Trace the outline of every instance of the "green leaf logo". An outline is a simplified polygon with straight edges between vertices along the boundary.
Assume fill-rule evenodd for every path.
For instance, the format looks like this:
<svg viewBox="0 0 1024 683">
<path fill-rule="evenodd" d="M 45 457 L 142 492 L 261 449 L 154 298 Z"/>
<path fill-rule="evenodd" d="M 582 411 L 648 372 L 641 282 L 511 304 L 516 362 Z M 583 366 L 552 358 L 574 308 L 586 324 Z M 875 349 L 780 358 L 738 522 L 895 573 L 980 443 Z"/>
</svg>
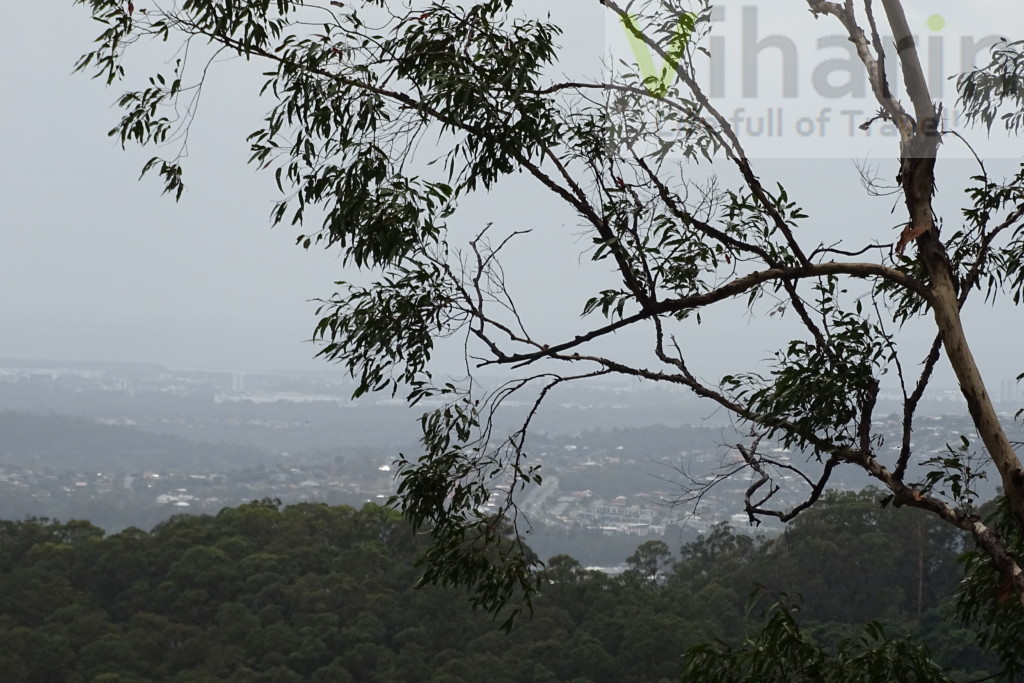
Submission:
<svg viewBox="0 0 1024 683">
<path fill-rule="evenodd" d="M 695 26 L 696 15 L 689 12 L 682 12 L 673 36 L 666 51 L 669 60 L 661 66 L 660 71 L 656 69 L 648 46 L 640 36 L 641 32 L 635 17 L 631 15 L 622 15 L 622 21 L 644 83 L 653 96 L 660 98 L 664 97 L 672 83 L 674 74 L 685 47 L 689 41 Z"/>
</svg>

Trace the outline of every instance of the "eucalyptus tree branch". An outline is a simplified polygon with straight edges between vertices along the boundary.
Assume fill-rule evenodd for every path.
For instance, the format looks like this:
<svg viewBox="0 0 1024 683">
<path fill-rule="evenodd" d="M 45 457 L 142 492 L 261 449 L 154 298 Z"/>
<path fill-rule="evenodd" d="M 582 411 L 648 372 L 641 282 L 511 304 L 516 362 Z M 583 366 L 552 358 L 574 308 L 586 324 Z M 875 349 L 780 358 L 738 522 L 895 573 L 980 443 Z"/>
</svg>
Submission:
<svg viewBox="0 0 1024 683">
<path fill-rule="evenodd" d="M 874 50 L 877 63 L 876 67 L 878 90 L 883 101 L 891 101 L 892 95 L 889 86 L 885 64 L 886 56 L 877 24 L 872 4 L 872 0 L 865 0 L 865 12 L 871 32 L 871 39 Z M 868 67 L 871 74 L 871 67 Z"/>
<path fill-rule="evenodd" d="M 930 126 L 935 114 L 935 110 L 914 38 L 906 17 L 901 0 L 880 0 L 886 14 L 894 35 L 898 57 L 905 80 L 905 86 L 913 105 L 918 124 Z"/>
<path fill-rule="evenodd" d="M 665 500 L 672 509 L 685 505 L 691 508 L 691 515 L 696 516 L 703 500 L 716 486 L 731 479 L 746 469 L 746 463 L 728 468 L 720 468 L 706 478 L 695 476 L 688 470 L 681 465 L 674 465 L 670 466 L 684 481 L 664 476 L 656 475 L 657 478 L 671 485 L 679 491 L 673 498 Z"/>
<path fill-rule="evenodd" d="M 447 116 L 419 100 L 401 91 L 383 88 L 318 67 L 291 63 L 279 55 L 262 49 L 244 45 L 239 41 L 228 36 L 210 32 L 193 25 L 194 32 L 240 51 L 245 51 L 291 67 L 305 70 L 325 78 L 387 98 L 451 127 L 484 137 L 491 137 L 495 133 L 467 125 L 464 121 Z M 636 279 L 621 248 L 616 243 L 615 237 L 604 220 L 587 202 L 579 187 L 573 182 L 568 189 L 558 184 L 535 163 L 521 152 L 512 152 L 516 160 L 547 188 L 565 201 L 593 226 L 604 241 L 609 244 L 619 271 L 627 287 L 641 305 L 648 304 L 650 296 Z M 558 172 L 571 181 L 564 167 L 558 162 Z M 548 150 L 547 157 L 558 161 Z"/>
<path fill-rule="evenodd" d="M 870 244 L 858 250 L 854 251 L 840 249 L 834 245 L 827 247 L 823 245 L 818 247 L 811 253 L 810 258 L 813 260 L 817 255 L 834 254 L 851 257 L 859 256 L 873 249 L 882 250 L 891 249 L 893 244 Z"/>
<path fill-rule="evenodd" d="M 685 70 L 682 60 L 673 60 L 661 45 L 634 25 L 627 10 L 623 8 L 613 0 L 597 0 L 614 12 L 633 35 L 667 63 L 675 63 L 675 73 L 693 95 L 701 110 L 709 112 L 719 127 L 719 130 L 709 129 L 726 151 L 728 158 L 734 162 L 751 192 L 763 211 L 772 219 L 774 225 L 785 238 L 790 250 L 799 263 L 806 265 L 810 263 L 790 227 L 775 205 L 768 199 L 768 195 L 754 171 L 740 141 L 728 120 L 712 103 L 692 75 Z"/>
<path fill-rule="evenodd" d="M 1011 212 L 1003 222 L 983 235 L 980 241 L 978 255 L 969 270 L 960 286 L 959 305 L 962 310 L 970 293 L 978 283 L 986 262 L 991 252 L 991 246 L 994 240 L 1003 232 L 1024 220 L 1024 203 L 1021 203 Z"/>
<path fill-rule="evenodd" d="M 568 351 L 590 341 L 652 317 L 672 314 L 705 307 L 743 294 L 754 288 L 771 281 L 792 281 L 829 275 L 846 275 L 857 278 L 879 278 L 893 282 L 919 295 L 927 301 L 931 299 L 930 291 L 921 283 L 903 272 L 879 264 L 828 262 L 803 267 L 767 269 L 739 277 L 708 292 L 658 301 L 638 312 L 575 337 L 571 340 L 548 346 L 538 352 L 506 355 L 484 364 L 527 364 Z"/>
<path fill-rule="evenodd" d="M 874 38 L 874 45 L 877 55 L 872 55 L 871 46 L 862 28 L 858 25 L 851 3 L 841 4 L 824 0 L 806 0 L 814 15 L 824 14 L 833 16 L 841 22 L 856 50 L 859 58 L 864 66 L 875 98 L 886 113 L 887 117 L 892 120 L 904 135 L 909 135 L 912 127 L 904 109 L 897 98 L 893 97 L 888 87 L 888 83 L 884 69 L 884 52 L 877 37 L 877 31 L 869 3 L 868 15 Z"/>
<path fill-rule="evenodd" d="M 769 267 L 782 267 L 780 263 L 764 247 L 741 240 L 698 219 L 689 212 L 675 194 L 669 188 L 661 178 L 642 157 L 635 156 L 634 160 L 645 173 L 648 179 L 655 187 L 660 198 L 671 213 L 685 225 L 694 227 L 707 237 L 735 250 L 752 254 L 758 257 Z"/>
<path fill-rule="evenodd" d="M 876 379 L 859 407 L 861 413 L 858 428 L 858 437 L 861 450 L 866 451 L 871 450 L 871 433 L 873 413 L 876 403 L 879 391 L 879 381 Z"/>
<path fill-rule="evenodd" d="M 920 376 L 911 395 L 905 398 L 901 447 L 894 474 L 898 478 L 902 478 L 908 465 L 911 454 L 911 439 L 913 420 L 918 405 L 923 396 L 941 354 L 943 340 L 941 334 L 935 337 L 925 358 Z M 979 245 L 979 253 L 960 286 L 958 302 L 960 309 L 964 306 L 971 292 L 977 284 L 991 249 L 991 245 L 997 236 L 1017 223 L 1024 217 L 1024 204 L 1019 204 L 1001 224 L 983 236 Z"/>
<path fill-rule="evenodd" d="M 818 501 L 826 486 L 834 470 L 841 462 L 840 458 L 832 456 L 826 461 L 821 475 L 813 483 L 798 469 L 778 463 L 771 463 L 774 467 L 779 467 L 796 472 L 811 485 L 811 491 L 805 500 L 786 511 L 764 508 L 763 505 L 780 489 L 776 486 L 773 491 L 756 504 L 751 501 L 753 494 L 763 485 L 770 482 L 771 478 L 764 469 L 762 461 L 758 459 L 753 449 L 747 449 L 741 446 L 737 446 L 748 465 L 759 475 L 759 479 L 745 491 L 745 509 L 753 525 L 757 517 L 774 517 L 784 523 L 790 521 Z"/>
<path fill-rule="evenodd" d="M 973 421 L 998 471 L 1019 529 L 1024 531 L 1024 467 L 1009 441 L 996 413 L 968 342 L 960 315 L 961 303 L 946 248 L 939 238 L 932 202 L 935 186 L 934 170 L 939 142 L 938 111 L 931 98 L 912 32 L 906 19 L 901 0 L 881 0 L 895 41 L 906 88 L 917 120 L 913 124 L 905 117 L 895 120 L 901 134 L 899 183 L 903 189 L 909 220 L 897 247 L 898 252 L 912 240 L 916 241 L 918 255 L 929 277 L 929 289 L 932 293 L 932 309 L 941 343 L 956 375 Z M 995 560 L 1000 551 L 982 534 L 975 533 L 975 539 L 997 563 L 1024 604 L 1024 580 L 1016 563 Z M 842 6 L 820 0 L 808 0 L 813 11 L 835 15 L 845 24 L 852 21 L 852 2 Z M 890 487 L 899 500 L 916 500 L 897 477 Z M 905 424 L 904 445 L 897 466 L 901 475 L 906 466 L 908 433 Z M 870 62 L 866 62 L 874 91 L 883 91 L 878 71 L 872 72 Z M 957 521 L 943 508 L 935 507 L 933 511 L 949 521 Z M 933 364 L 928 362 L 919 387 L 926 383 Z M 865 461 L 860 464 L 868 469 L 878 464 Z M 905 410 L 917 405 L 908 401 Z M 973 531 L 970 525 L 960 525 L 966 530 Z M 858 36 L 850 34 L 856 44 Z M 1002 556 L 1009 557 L 1003 547 Z"/>
<path fill-rule="evenodd" d="M 744 497 L 748 515 L 790 519 L 819 497 L 834 467 L 848 462 L 887 486 L 896 505 L 918 506 L 969 532 L 1024 597 L 1022 572 L 999 539 L 976 518 L 916 490 L 905 482 L 912 422 L 942 349 L 946 351 L 1020 527 L 1024 530 L 1024 471 L 994 412 L 966 338 L 959 311 L 983 277 L 1008 277 L 992 244 L 1024 219 L 1024 204 L 990 232 L 987 214 L 977 229 L 979 243 L 952 252 L 967 274 L 954 273 L 933 209 L 939 111 L 934 107 L 900 0 L 881 0 L 898 47 L 898 56 L 916 121 L 890 91 L 872 0 L 865 0 L 870 36 L 858 24 L 853 1 L 806 0 L 814 13 L 836 17 L 850 36 L 883 112 L 900 129 L 900 186 L 909 215 L 897 252 L 914 240 L 920 268 L 819 260 L 863 253 L 823 246 L 806 255 L 794 228 L 805 216 L 782 194 L 767 193 L 731 124 L 712 104 L 695 79 L 693 67 L 632 22 L 622 0 L 601 0 L 649 50 L 673 66 L 676 86 L 657 111 L 680 123 L 703 152 L 722 150 L 744 185 L 725 204 L 727 224 L 699 214 L 666 178 L 659 156 L 638 154 L 632 142 L 654 139 L 638 106 L 653 102 L 654 92 L 621 84 L 544 83 L 556 59 L 557 26 L 509 18 L 510 0 L 489 0 L 466 7 L 436 1 L 422 16 L 369 1 L 370 14 L 386 18 L 379 28 L 324 5 L 338 26 L 315 35 L 300 2 L 231 3 L 197 0 L 135 20 L 119 0 L 81 0 L 106 27 L 99 46 L 78 64 L 79 71 L 95 58 L 97 75 L 119 79 L 124 48 L 144 34 L 208 38 L 215 48 L 270 64 L 266 86 L 277 99 L 252 139 L 252 161 L 277 166 L 277 182 L 296 193 L 274 207 L 276 224 L 294 199 L 297 224 L 306 205 L 329 209 L 316 240 L 342 246 L 345 259 L 382 272 L 374 287 L 354 287 L 329 302 L 314 336 L 328 343 L 321 356 L 344 362 L 362 393 L 409 386 L 408 402 L 443 396 L 444 405 L 423 415 L 423 456 L 401 462 L 397 503 L 414 525 L 427 525 L 436 542 L 428 552 L 427 580 L 484 585 L 476 603 L 497 610 L 516 589 L 529 592 L 531 563 L 519 537 L 510 573 L 464 553 L 501 537 L 481 512 L 491 484 L 508 475 L 514 488 L 540 479 L 523 460 L 528 428 L 549 393 L 566 381 L 611 373 L 683 386 L 781 441 L 811 450 L 826 469 L 820 480 L 748 448 L 744 467 L 759 476 Z M 611 257 L 616 286 L 587 302 L 585 313 L 602 304 L 607 319 L 551 347 L 531 335 L 508 290 L 496 248 L 477 237 L 466 252 L 448 251 L 449 219 L 462 193 L 486 189 L 514 172 L 524 172 L 575 212 L 598 245 L 595 258 Z M 783 299 L 782 290 L 812 339 L 798 339 L 778 352 L 771 376 L 728 374 L 717 388 L 692 373 L 675 337 L 665 337 L 669 321 L 724 301 L 764 295 Z M 917 384 L 909 395 L 890 336 L 860 313 L 839 307 L 839 279 L 867 278 L 899 292 L 895 315 L 930 306 L 939 330 Z M 464 331 L 465 365 L 482 346 L 480 364 L 518 368 L 542 361 L 584 365 L 588 372 L 541 373 L 503 386 L 474 402 L 478 384 L 436 386 L 428 365 L 437 339 Z M 894 471 L 884 468 L 872 450 L 871 422 L 878 391 L 877 371 L 895 357 L 904 395 L 904 438 Z M 186 101 L 178 82 L 133 94 L 155 101 L 154 107 L 129 108 L 118 129 L 128 140 L 157 145 L 181 125 L 155 112 Z M 654 326 L 654 369 L 598 355 L 580 355 L 587 343 L 647 320 Z M 789 512 L 771 509 L 773 468 L 796 472 L 810 488 L 809 499 Z M 427 132 L 437 130 L 447 182 L 424 182 L 408 173 Z M 519 430 L 497 439 L 496 413 L 513 394 L 541 386 Z M 591 94 L 600 92 L 621 104 L 625 133 L 611 133 Z M 510 489 L 499 512 L 516 522 L 520 512 Z M 571 110 L 560 104 L 564 92 L 595 107 Z M 166 165 L 159 172 L 173 187 L 181 168 Z M 999 194 L 999 206 L 1021 201 L 1012 194 Z M 718 264 L 723 251 L 733 273 Z"/>
<path fill-rule="evenodd" d="M 701 221 L 696 220 L 690 213 L 680 208 L 679 204 L 667 187 L 642 159 L 638 159 L 639 165 L 643 168 L 657 188 L 662 200 L 673 214 L 686 224 L 696 227 L 704 234 L 727 246 L 759 256 L 765 264 L 773 268 L 781 267 L 780 262 L 761 246 L 741 241 Z M 814 338 L 819 348 L 827 353 L 831 350 L 823 333 L 810 317 L 793 281 L 786 279 L 781 282 L 789 297 L 790 301 L 802 322 Z"/>
<path fill-rule="evenodd" d="M 918 405 L 923 396 L 941 354 L 943 340 L 941 334 L 936 336 L 924 361 L 921 373 L 913 391 L 909 397 L 905 397 L 903 426 L 900 452 L 894 474 L 898 478 L 902 478 L 908 465 L 911 454 L 911 439 L 913 420 Z M 966 303 L 967 299 L 977 283 L 991 248 L 991 244 L 998 235 L 1024 218 L 1024 204 L 1021 204 L 998 226 L 984 235 L 979 246 L 979 254 L 961 284 L 958 303 L 961 310 Z"/>
<path fill-rule="evenodd" d="M 999 572 L 1011 582 L 1015 592 L 1024 606 L 1024 598 L 1020 598 L 1024 593 L 1024 572 L 1015 558 L 1008 552 L 1002 539 L 983 523 L 978 514 L 967 514 L 930 495 L 923 495 L 903 482 L 901 478 L 890 472 L 869 453 L 847 449 L 841 449 L 835 454 L 845 460 L 856 463 L 881 482 L 893 493 L 882 501 L 883 505 L 893 502 L 898 506 L 904 505 L 929 511 L 945 521 L 971 534 L 978 547 L 990 558 Z"/>
<path fill-rule="evenodd" d="M 730 158 L 737 166 L 747 186 L 763 211 L 771 218 L 775 227 L 784 237 L 792 253 L 801 264 L 808 265 L 812 262 L 805 256 L 786 219 L 768 198 L 747 157 L 740 142 L 728 120 L 713 106 L 699 85 L 683 67 L 681 60 L 675 60 L 675 71 L 678 77 L 688 88 L 700 104 L 701 109 L 708 111 L 719 125 L 721 131 L 709 128 L 710 133 L 718 139 Z M 805 327 L 814 338 L 819 350 L 836 360 L 834 353 L 823 332 L 811 317 L 793 282 L 789 280 L 783 280 L 782 285 L 789 297 L 793 309 Z M 652 50 L 668 63 L 673 63 L 663 47 L 636 27 L 626 11 L 613 0 L 600 0 L 600 2 L 615 12 L 637 39 L 641 40 Z M 769 258 L 765 261 L 769 266 L 777 263 L 777 259 Z"/>
<path fill-rule="evenodd" d="M 941 335 L 937 335 L 933 341 L 923 363 L 923 367 L 913 391 L 909 397 L 904 396 L 903 417 L 903 425 L 900 451 L 894 472 L 894 476 L 898 479 L 902 479 L 908 466 L 911 455 L 911 442 L 914 419 L 919 403 L 922 398 L 931 378 L 935 367 L 941 355 L 942 341 Z"/>
<path fill-rule="evenodd" d="M 775 280 L 796 280 L 833 275 L 845 275 L 857 278 L 877 278 L 891 282 L 917 294 L 928 302 L 932 301 L 932 295 L 929 289 L 919 281 L 903 272 L 880 264 L 870 263 L 851 263 L 831 261 L 807 266 L 784 268 L 771 268 L 742 276 L 706 293 L 664 300 L 651 308 L 649 313 L 656 314 L 675 313 L 703 307 L 743 293 L 761 284 Z"/>
</svg>

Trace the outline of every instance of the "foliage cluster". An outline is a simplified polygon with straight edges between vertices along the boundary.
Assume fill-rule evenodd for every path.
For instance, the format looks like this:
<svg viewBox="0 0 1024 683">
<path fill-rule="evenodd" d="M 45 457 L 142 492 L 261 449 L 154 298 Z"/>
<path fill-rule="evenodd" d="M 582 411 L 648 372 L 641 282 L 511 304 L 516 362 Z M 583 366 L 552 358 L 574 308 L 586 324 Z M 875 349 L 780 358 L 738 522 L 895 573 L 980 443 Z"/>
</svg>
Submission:
<svg viewBox="0 0 1024 683">
<path fill-rule="evenodd" d="M 549 17 L 525 17 L 514 0 L 356 2 L 195 0 L 136 8 L 119 0 L 75 0 L 88 8 L 103 30 L 76 66 L 111 84 L 125 77 L 128 54 L 139 41 L 178 39 L 172 70 L 150 76 L 148 85 L 120 96 L 122 118 L 109 133 L 124 144 L 175 148 L 145 165 L 180 199 L 187 137 L 208 72 L 222 52 L 260 62 L 270 103 L 261 128 L 249 135 L 252 162 L 274 173 L 281 195 L 270 219 L 299 226 L 298 244 L 336 247 L 344 263 L 374 272 L 375 283 L 350 287 L 325 302 L 315 334 L 327 359 L 341 363 L 358 383 L 357 394 L 384 390 L 432 408 L 423 416 L 420 452 L 399 459 L 397 508 L 414 528 L 429 532 L 428 581 L 472 587 L 474 604 L 493 612 L 539 593 L 538 566 L 519 536 L 517 494 L 542 480 L 524 445 L 532 419 L 552 390 L 562 384 L 611 374 L 681 386 L 729 414 L 744 430 L 736 447 L 755 482 L 743 506 L 751 521 L 770 516 L 788 522 L 819 501 L 837 467 L 859 470 L 885 488 L 892 507 L 917 508 L 966 533 L 1023 606 L 1024 466 L 1004 428 L 977 365 L 962 311 L 982 297 L 1019 305 L 1024 284 L 1024 177 L 995 178 L 980 157 L 957 213 L 935 202 L 940 147 L 964 138 L 947 124 L 925 70 L 903 0 L 793 2 L 847 37 L 879 112 L 858 127 L 891 126 L 894 187 L 865 172 L 868 193 L 901 197 L 900 225 L 867 232 L 853 220 L 839 240 L 826 245 L 793 188 L 763 181 L 735 126 L 712 99 L 697 72 L 713 20 L 712 0 L 597 0 L 601 12 L 625 25 L 634 43 L 667 64 L 659 75 L 628 68 L 572 81 L 563 77 L 561 30 Z M 519 173 L 571 211 L 595 268 L 605 276 L 580 305 L 583 320 L 570 333 L 533 331 L 508 285 L 500 251 L 525 230 L 465 238 L 447 224 L 467 196 L 491 190 Z M 943 355 L 956 378 L 987 461 L 998 475 L 1014 523 L 994 532 L 968 501 L 965 463 L 953 454 L 922 485 L 912 479 L 914 418 Z M 796 324 L 765 370 L 741 364 L 721 379 L 708 379 L 691 365 L 702 341 L 702 313 L 730 301 L 769 316 L 789 311 Z M 958 106 L 966 120 L 1020 132 L 1022 95 L 1021 42 L 1002 41 L 989 61 L 958 77 Z M 886 374 L 897 383 L 903 411 L 899 446 L 885 449 L 874 410 Z M 434 378 L 431 362 L 437 342 L 456 333 L 465 339 L 466 379 Z M 787 466 L 756 447 L 769 437 L 811 452 L 821 467 Z M 604 349 L 599 342 L 627 329 L 645 341 L 646 359 Z M 495 428 L 494 415 L 517 393 L 531 408 L 509 432 Z M 472 365 L 502 367 L 518 375 L 497 390 L 481 392 Z M 923 345 L 902 326 L 931 317 L 932 342 Z M 879 560 L 880 546 L 850 560 L 858 577 Z M 500 489 L 507 492 L 495 514 L 481 510 L 481 502 Z M 184 60 L 200 42 L 211 46 L 203 64 Z M 803 502 L 791 507 L 777 493 L 795 486 Z M 896 585 L 878 581 L 871 592 L 886 596 Z M 719 175 L 713 161 L 728 162 L 731 176 Z M 814 179 L 799 193 L 806 197 L 820 188 Z M 893 542 L 912 546 L 913 533 Z M 323 222 L 309 226 L 310 208 Z"/>
<path fill-rule="evenodd" d="M 194 0 L 167 5 L 106 0 L 74 0 L 87 7 L 102 29 L 76 67 L 110 84 L 124 80 L 137 44 L 171 42 L 163 71 L 120 96 L 121 119 L 109 133 L 121 142 L 162 149 L 143 169 L 161 177 L 165 191 L 181 198 L 188 135 L 209 72 L 225 53 L 260 63 L 268 105 L 260 128 L 249 135 L 252 163 L 273 173 L 281 193 L 270 220 L 298 226 L 298 245 L 335 247 L 344 263 L 374 273 L 372 285 L 348 285 L 324 303 L 315 333 L 325 358 L 341 363 L 358 383 L 356 394 L 384 390 L 432 408 L 423 417 L 421 451 L 399 460 L 398 510 L 432 535 L 429 580 L 475 588 L 474 603 L 490 611 L 537 592 L 536 564 L 522 543 L 504 547 L 478 504 L 501 485 L 509 491 L 495 516 L 517 531 L 517 494 L 542 480 L 524 447 L 531 420 L 553 389 L 568 382 L 612 374 L 681 386 L 725 411 L 749 432 L 743 465 L 762 482 L 744 502 L 749 517 L 791 519 L 817 502 L 837 467 L 859 470 L 887 489 L 894 505 L 922 509 L 969 534 L 1024 604 L 1021 559 L 1007 551 L 1024 532 L 1024 466 L 1002 427 L 975 360 L 961 315 L 974 291 L 1019 304 L 1024 260 L 1024 174 L 1002 179 L 990 175 L 981 158 L 958 214 L 942 215 L 934 199 L 940 146 L 957 140 L 930 88 L 903 2 L 792 2 L 848 37 L 879 111 L 859 127 L 892 126 L 895 188 L 866 177 L 869 192 L 902 196 L 901 227 L 867 231 L 853 222 L 841 240 L 825 245 L 796 190 L 765 180 L 736 129 L 699 77 L 713 18 L 712 0 L 598 0 L 593 8 L 627 28 L 635 50 L 665 64 L 660 73 L 618 65 L 607 73 L 566 79 L 561 27 L 509 0 L 465 3 L 289 0 L 250 2 Z M 528 230 L 462 236 L 448 224 L 468 196 L 491 190 L 519 173 L 571 212 L 600 282 L 579 305 L 583 317 L 574 333 L 533 331 L 506 279 L 503 248 Z M 1018 521 L 1010 539 L 992 532 L 971 509 L 919 488 L 908 477 L 915 415 L 943 354 L 956 377 L 981 443 Z M 721 379 L 708 379 L 690 364 L 702 343 L 702 313 L 731 301 L 768 316 L 788 312 L 797 323 L 766 369 L 739 364 Z M 1002 42 L 989 62 L 958 77 L 958 104 L 965 119 L 1019 133 L 1021 93 L 1021 42 Z M 904 405 L 899 449 L 882 449 L 874 412 L 883 376 L 895 377 Z M 439 339 L 461 334 L 469 377 L 456 382 L 434 377 L 431 362 Z M 753 446 L 768 436 L 813 452 L 822 467 L 785 467 Z M 646 359 L 605 350 L 598 342 L 628 328 L 645 342 Z M 492 419 L 514 394 L 532 407 L 524 421 L 505 433 Z M 471 366 L 499 366 L 518 376 L 490 393 L 473 379 Z M 932 316 L 933 342 L 922 346 L 901 324 Z M 782 488 L 796 487 L 803 503 L 783 506 Z M 812 181 L 799 194 L 805 198 L 818 189 Z M 887 56 L 884 41 L 900 47 Z"/>
<path fill-rule="evenodd" d="M 531 621 L 506 634 L 486 615 L 472 610 L 464 592 L 432 586 L 415 589 L 421 572 L 414 564 L 426 545 L 395 512 L 369 504 L 361 510 L 308 503 L 281 508 L 275 501 L 256 502 L 209 516 L 178 516 L 147 533 L 135 528 L 108 537 L 87 522 L 0 522 L 0 676 L 6 681 L 190 681 L 561 681 L 622 683 L 679 679 L 688 647 L 688 667 L 699 661 L 710 676 L 711 638 L 738 648 L 756 625 L 758 610 L 748 611 L 751 590 L 802 592 L 801 636 L 789 611 L 769 613 L 769 625 L 781 623 L 820 652 L 823 667 L 833 652 L 843 652 L 863 624 L 879 616 L 893 635 L 912 634 L 930 644 L 938 662 L 952 671 L 977 673 L 991 665 L 961 629 L 949 623 L 960 539 L 946 527 L 923 515 L 908 517 L 877 506 L 878 491 L 831 495 L 775 540 L 756 539 L 720 525 L 674 554 L 661 540 L 641 543 L 618 578 L 588 570 L 566 555 L 549 559 Z M 898 542 L 898 534 L 918 541 L 909 545 Z"/>
</svg>

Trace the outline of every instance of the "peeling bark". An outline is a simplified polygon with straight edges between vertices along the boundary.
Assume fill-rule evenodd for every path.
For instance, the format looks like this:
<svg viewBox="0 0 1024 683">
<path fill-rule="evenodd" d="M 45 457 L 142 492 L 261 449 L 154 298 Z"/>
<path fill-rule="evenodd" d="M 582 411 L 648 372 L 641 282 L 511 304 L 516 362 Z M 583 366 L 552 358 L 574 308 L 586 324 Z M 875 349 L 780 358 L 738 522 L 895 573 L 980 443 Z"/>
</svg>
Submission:
<svg viewBox="0 0 1024 683">
<path fill-rule="evenodd" d="M 899 59 L 917 120 L 911 134 L 901 135 L 901 169 L 899 178 L 904 192 L 912 232 L 917 235 L 918 254 L 929 276 L 933 313 L 947 357 L 957 378 L 974 424 L 1001 477 L 1003 487 L 1020 530 L 1024 534 L 1024 473 L 1019 460 L 999 420 L 972 353 L 959 312 L 960 306 L 955 279 L 935 223 L 932 204 L 935 182 L 934 170 L 940 138 L 939 129 L 939 113 L 931 98 L 915 44 L 900 0 L 882 0 L 897 45 Z M 978 543 L 1012 583 L 1019 598 L 1024 604 L 1024 577 L 1018 562 L 1007 553 L 1001 541 L 979 521 L 974 521 L 969 528 Z"/>
<path fill-rule="evenodd" d="M 935 185 L 935 166 L 941 138 L 939 109 L 933 103 L 915 41 L 908 23 L 901 0 L 880 0 L 898 49 L 897 56 L 913 112 L 912 117 L 888 88 L 882 67 L 884 58 L 879 45 L 872 45 L 857 22 L 852 3 L 807 0 L 813 13 L 835 16 L 846 29 L 866 70 L 876 98 L 900 132 L 900 169 L 897 180 L 904 194 L 908 220 L 898 241 L 899 253 L 912 241 L 916 243 L 917 254 L 927 273 L 928 300 L 937 326 L 939 339 L 957 379 L 973 422 L 990 457 L 998 471 L 1019 531 L 1024 535 L 1024 469 L 999 420 L 971 350 L 960 315 L 961 302 L 957 282 L 939 234 L 932 205 Z M 841 454 L 844 459 L 858 464 L 886 485 L 892 492 L 897 505 L 905 504 L 928 509 L 972 535 L 979 548 L 989 557 L 1024 605 L 1024 574 L 1017 559 L 1009 554 L 1003 541 L 976 517 L 965 517 L 938 501 L 920 495 L 902 481 L 904 466 L 898 467 L 896 476 L 884 468 L 866 450 L 855 452 L 847 451 Z M 874 33 L 874 17 L 869 15 Z"/>
</svg>

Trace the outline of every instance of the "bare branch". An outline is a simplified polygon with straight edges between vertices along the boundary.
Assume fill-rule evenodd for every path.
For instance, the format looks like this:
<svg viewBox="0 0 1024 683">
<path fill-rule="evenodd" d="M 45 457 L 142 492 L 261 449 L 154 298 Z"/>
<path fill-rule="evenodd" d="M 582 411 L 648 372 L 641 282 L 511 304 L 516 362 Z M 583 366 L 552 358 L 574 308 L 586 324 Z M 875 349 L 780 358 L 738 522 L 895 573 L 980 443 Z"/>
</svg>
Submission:
<svg viewBox="0 0 1024 683">
<path fill-rule="evenodd" d="M 898 99 L 894 98 L 889 90 L 884 71 L 884 52 L 880 48 L 880 41 L 876 41 L 876 49 L 881 57 L 877 58 L 872 53 L 871 48 L 862 28 L 858 25 L 851 6 L 843 6 L 838 3 L 821 0 L 806 0 L 815 16 L 822 14 L 834 16 L 842 23 L 856 49 L 858 56 L 865 67 L 875 98 L 886 113 L 887 117 L 895 123 L 904 137 L 911 135 L 913 125 Z M 869 21 L 873 21 L 873 15 L 869 14 Z"/>
<path fill-rule="evenodd" d="M 791 268 L 776 268 L 755 272 L 735 279 L 709 292 L 660 301 L 652 304 L 646 309 L 557 345 L 551 345 L 535 353 L 506 355 L 484 364 L 525 364 L 568 351 L 596 338 L 601 337 L 638 322 L 660 315 L 670 315 L 704 307 L 741 295 L 762 284 L 773 281 L 789 281 L 833 275 L 846 275 L 858 278 L 879 278 L 896 283 L 918 294 L 930 302 L 930 291 L 922 284 L 905 273 L 879 264 L 828 262 L 805 267 Z"/>
</svg>

